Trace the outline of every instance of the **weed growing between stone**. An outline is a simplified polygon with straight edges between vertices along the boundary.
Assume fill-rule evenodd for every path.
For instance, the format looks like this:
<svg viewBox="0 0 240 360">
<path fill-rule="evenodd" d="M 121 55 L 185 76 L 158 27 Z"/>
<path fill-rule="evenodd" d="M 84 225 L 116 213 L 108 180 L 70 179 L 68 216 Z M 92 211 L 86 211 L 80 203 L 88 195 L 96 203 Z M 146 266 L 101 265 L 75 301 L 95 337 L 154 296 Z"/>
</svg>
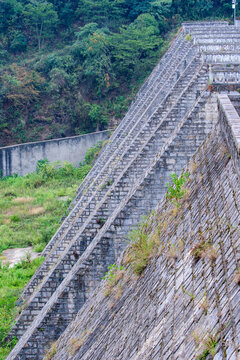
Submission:
<svg viewBox="0 0 240 360">
<path fill-rule="evenodd" d="M 172 184 L 168 183 L 166 185 L 168 190 L 166 196 L 169 199 L 177 206 L 180 206 L 180 202 L 179 200 L 183 198 L 186 193 L 187 190 L 186 189 L 184 186 L 186 182 L 190 175 L 189 171 L 185 173 L 183 173 L 178 177 L 175 173 L 171 174 Z"/>
<path fill-rule="evenodd" d="M 194 258 L 196 262 L 202 258 L 207 258 L 212 261 L 216 260 L 217 256 L 217 250 L 213 245 L 210 240 L 206 240 L 203 234 L 199 234 L 197 241 L 193 246 L 191 250 L 191 254 Z"/>
<path fill-rule="evenodd" d="M 171 209 L 168 214 L 162 214 L 160 218 L 153 210 L 148 217 L 147 215 L 139 225 L 134 229 L 133 229 L 129 235 L 130 245 L 127 257 L 127 263 L 129 263 L 133 271 L 136 275 L 140 275 L 144 269 L 145 269 L 153 255 L 159 253 L 161 245 L 161 241 L 160 239 L 162 231 L 165 232 L 168 225 L 168 221 L 176 217 L 178 213 L 178 209 L 181 205 L 181 202 L 188 191 L 184 186 L 191 173 L 187 172 L 181 174 L 178 178 L 176 174 L 171 174 L 173 184 L 166 183 L 168 190 L 166 196 L 175 206 L 175 208 Z M 171 244 L 167 253 L 167 257 L 176 260 L 183 247 L 182 240 L 175 244 Z"/>
<path fill-rule="evenodd" d="M 130 246 L 128 250 L 126 264 L 130 264 L 131 268 L 136 275 L 140 275 L 147 265 L 154 254 L 157 254 L 162 251 L 161 236 L 162 232 L 166 231 L 170 219 L 174 219 L 178 214 L 178 208 L 180 207 L 187 190 L 184 186 L 191 173 L 187 172 L 181 174 L 178 178 L 176 174 L 170 174 L 174 185 L 167 184 L 168 190 L 166 196 L 175 206 L 175 208 L 170 209 L 169 212 L 161 215 L 157 214 L 153 211 L 149 215 L 144 217 L 141 223 L 129 233 Z M 167 257 L 170 259 L 177 259 L 181 252 L 184 245 L 181 239 L 175 244 L 171 244 L 167 252 Z"/>
<path fill-rule="evenodd" d="M 103 278 L 104 279 L 106 280 L 105 292 L 104 293 L 105 296 L 109 296 L 111 293 L 113 289 L 118 283 L 123 276 L 125 271 L 124 267 L 120 265 L 118 268 L 116 264 L 113 264 L 108 267 L 109 271 L 107 272 Z M 119 293 L 119 289 L 115 289 L 116 294 Z"/>
<path fill-rule="evenodd" d="M 44 360 L 51 360 L 53 357 L 57 352 L 57 346 L 55 341 L 54 344 L 53 342 L 50 348 L 47 352 L 44 358 Z"/>
<path fill-rule="evenodd" d="M 192 40 L 192 36 L 189 34 L 188 33 L 185 37 L 186 42 L 187 41 L 191 41 Z"/>
<path fill-rule="evenodd" d="M 130 246 L 127 257 L 127 263 L 130 263 L 132 269 L 135 274 L 140 275 L 147 265 L 149 261 L 152 257 L 154 252 L 155 245 L 155 238 L 150 236 L 153 230 L 153 225 L 155 220 L 154 213 L 152 213 L 148 216 L 144 217 L 142 222 L 135 228 L 131 232 L 129 235 L 130 242 Z"/>
<path fill-rule="evenodd" d="M 91 335 L 91 331 L 87 330 L 85 330 L 81 335 L 80 337 L 75 338 L 71 338 L 69 342 L 68 353 L 72 356 L 74 356 L 77 352 L 82 346 L 88 336 Z"/>
<path fill-rule="evenodd" d="M 216 352 L 216 348 L 219 340 L 219 335 L 218 333 L 214 334 L 212 333 L 200 335 L 195 331 L 193 334 L 194 339 L 200 350 L 200 354 L 197 356 L 196 360 L 205 360 L 209 358 L 209 355 L 213 358 Z"/>
</svg>

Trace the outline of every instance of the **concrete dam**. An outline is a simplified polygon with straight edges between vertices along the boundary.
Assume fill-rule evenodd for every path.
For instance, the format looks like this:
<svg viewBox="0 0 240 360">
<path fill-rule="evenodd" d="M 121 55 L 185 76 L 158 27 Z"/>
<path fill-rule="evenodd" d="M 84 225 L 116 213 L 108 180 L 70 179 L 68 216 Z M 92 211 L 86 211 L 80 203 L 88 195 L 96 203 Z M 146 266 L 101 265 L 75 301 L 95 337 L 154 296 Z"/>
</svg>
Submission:
<svg viewBox="0 0 240 360">
<path fill-rule="evenodd" d="M 24 305 L 9 335 L 19 340 L 7 359 L 12 360 L 48 359 L 115 360 L 219 359 L 238 360 L 240 353 L 239 241 L 240 181 L 240 94 L 240 30 L 224 21 L 214 22 L 184 23 L 172 44 L 141 88 L 124 118 L 100 154 L 94 166 L 79 188 L 69 214 L 42 253 L 45 260 L 27 285 L 19 302 Z M 161 223 L 159 250 L 154 253 L 142 274 L 138 277 L 131 272 L 131 265 L 127 266 L 117 284 L 120 288 L 118 296 L 105 293 L 106 282 L 102 278 L 112 263 L 124 264 L 125 255 L 128 250 L 128 233 L 154 208 L 155 220 L 152 231 Z M 188 195 L 177 210 L 165 195 L 171 172 L 179 175 L 186 170 L 191 174 L 187 183 Z M 193 255 L 193 249 L 198 243 L 211 245 L 211 250 L 198 257 Z"/>
</svg>

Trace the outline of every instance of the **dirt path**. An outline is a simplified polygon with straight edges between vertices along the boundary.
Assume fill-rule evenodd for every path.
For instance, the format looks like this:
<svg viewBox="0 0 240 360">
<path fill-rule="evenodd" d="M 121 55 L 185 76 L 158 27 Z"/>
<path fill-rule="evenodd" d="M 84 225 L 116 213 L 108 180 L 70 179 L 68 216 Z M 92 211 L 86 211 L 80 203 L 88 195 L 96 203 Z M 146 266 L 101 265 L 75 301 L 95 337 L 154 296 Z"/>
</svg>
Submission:
<svg viewBox="0 0 240 360">
<path fill-rule="evenodd" d="M 6 265 L 8 262 L 10 265 L 10 267 L 12 267 L 24 258 L 25 260 L 29 253 L 32 260 L 40 255 L 40 253 L 37 253 L 32 250 L 32 247 L 28 247 L 26 248 L 17 248 L 5 250 L 3 251 L 1 257 L 0 255 L 0 259 L 3 265 Z"/>
</svg>

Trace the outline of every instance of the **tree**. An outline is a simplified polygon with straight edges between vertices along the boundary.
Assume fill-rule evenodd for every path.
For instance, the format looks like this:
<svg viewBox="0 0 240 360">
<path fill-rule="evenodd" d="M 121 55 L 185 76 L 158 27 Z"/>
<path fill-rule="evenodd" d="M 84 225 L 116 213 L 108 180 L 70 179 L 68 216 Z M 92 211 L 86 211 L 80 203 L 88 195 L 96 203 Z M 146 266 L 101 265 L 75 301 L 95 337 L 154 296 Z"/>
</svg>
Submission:
<svg viewBox="0 0 240 360">
<path fill-rule="evenodd" d="M 156 0 L 151 3 L 151 8 L 150 6 L 149 13 L 153 16 L 154 16 L 158 23 L 158 26 L 160 33 L 163 33 L 167 31 L 169 27 L 169 21 L 171 14 L 171 8 L 172 0 Z"/>
<path fill-rule="evenodd" d="M 31 0 L 31 3 L 26 5 L 23 12 L 25 19 L 26 25 L 30 26 L 37 40 L 38 44 L 38 49 L 40 50 L 42 45 L 43 39 L 49 36 L 54 29 L 55 29 L 58 22 L 58 16 L 56 11 L 54 10 L 53 5 L 43 0 Z"/>
<path fill-rule="evenodd" d="M 27 106 L 32 103 L 39 98 L 42 86 L 45 80 L 38 74 L 34 71 L 28 71 L 25 67 L 14 64 L 9 67 L 8 71 L 5 71 L 0 77 L 0 84 L 6 89 L 4 99 L 5 107 L 13 105 L 15 108 L 26 109 Z"/>
<path fill-rule="evenodd" d="M 100 128 L 104 127 L 104 125 L 107 125 L 107 121 L 108 123 L 106 116 L 104 116 L 102 110 L 100 106 L 96 104 L 92 104 L 89 112 L 89 116 L 92 122 L 92 125 L 97 132 L 98 130 L 99 132 Z"/>
<path fill-rule="evenodd" d="M 57 11 L 60 23 L 64 25 L 65 26 L 71 26 L 73 23 L 75 19 L 75 12 L 78 6 L 79 0 L 48 0 L 49 2 L 53 4 L 55 10 Z"/>
<path fill-rule="evenodd" d="M 135 19 L 140 15 L 147 12 L 150 9 L 152 0 L 126 0 L 126 4 L 128 11 L 128 18 L 129 16 L 130 20 L 134 20 Z"/>
<path fill-rule="evenodd" d="M 213 5 L 213 1 L 211 0 L 172 0 L 172 13 L 174 14 L 178 14 L 184 19 L 188 19 L 195 20 L 200 19 L 206 16 L 210 16 L 212 15 Z"/>
<path fill-rule="evenodd" d="M 163 41 L 159 35 L 158 23 L 152 15 L 148 14 L 142 14 L 132 23 L 128 26 L 124 26 L 120 28 L 120 34 L 113 34 L 110 40 L 112 48 L 112 52 L 114 59 L 116 72 L 121 75 L 127 76 L 131 76 L 139 74 L 143 75 L 146 71 L 146 67 L 150 65 L 150 69 L 158 56 L 157 51 L 163 42 Z"/>
<path fill-rule="evenodd" d="M 119 20 L 123 21 L 124 17 L 125 9 L 125 0 L 80 0 L 78 8 L 76 12 L 77 16 L 85 23 L 94 22 L 98 23 L 98 25 L 103 26 L 109 26 L 109 24 L 113 23 L 112 25 L 115 27 Z"/>
<path fill-rule="evenodd" d="M 78 62 L 82 64 L 83 74 L 84 78 L 87 80 L 87 84 L 93 89 L 96 88 L 98 93 L 109 88 L 111 79 L 114 77 L 112 69 L 111 59 L 109 46 L 107 36 L 102 30 L 97 28 L 97 23 L 90 23 L 81 28 L 77 35 L 78 39 L 73 46 L 72 51 L 73 55 Z"/>
<path fill-rule="evenodd" d="M 18 1 L 14 0 L 0 0 L 0 33 L 3 32 L 6 34 L 8 28 L 15 26 L 22 14 L 22 10 L 23 8 L 22 4 Z"/>
</svg>

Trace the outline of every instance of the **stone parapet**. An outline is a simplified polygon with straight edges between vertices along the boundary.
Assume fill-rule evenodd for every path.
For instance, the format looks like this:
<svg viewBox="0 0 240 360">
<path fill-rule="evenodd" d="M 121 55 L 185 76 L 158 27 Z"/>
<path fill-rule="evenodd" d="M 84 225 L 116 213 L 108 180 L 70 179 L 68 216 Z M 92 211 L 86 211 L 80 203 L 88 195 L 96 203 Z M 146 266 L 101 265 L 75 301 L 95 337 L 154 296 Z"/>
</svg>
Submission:
<svg viewBox="0 0 240 360">
<path fill-rule="evenodd" d="M 240 176 L 240 164 L 239 160 L 240 148 L 240 118 L 238 113 L 230 99 L 227 94 L 218 94 L 219 117 L 219 121 L 221 125 L 222 130 L 226 138 L 229 147 L 231 151 L 231 157 L 232 155 L 237 171 Z M 240 95 L 235 95 L 239 98 L 240 98 Z"/>
</svg>

